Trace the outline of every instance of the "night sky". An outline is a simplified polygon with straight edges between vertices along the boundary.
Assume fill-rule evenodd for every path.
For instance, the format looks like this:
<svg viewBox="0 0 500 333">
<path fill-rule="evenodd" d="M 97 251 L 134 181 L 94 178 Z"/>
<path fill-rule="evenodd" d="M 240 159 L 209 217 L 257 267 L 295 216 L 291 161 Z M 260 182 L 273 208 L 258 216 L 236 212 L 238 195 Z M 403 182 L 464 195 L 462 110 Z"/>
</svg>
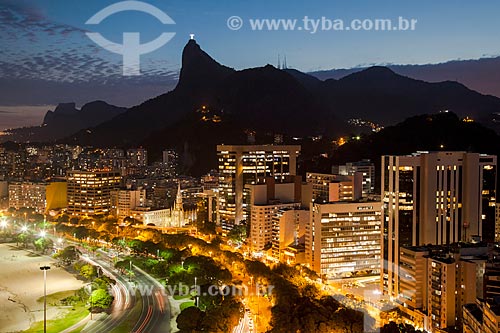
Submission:
<svg viewBox="0 0 500 333">
<path fill-rule="evenodd" d="M 137 12 L 122 12 L 109 17 L 97 26 L 85 25 L 86 21 L 99 10 L 118 1 L 88 0 L 84 1 L 40 0 L 0 0 L 0 110 L 10 112 L 12 106 L 41 106 L 40 111 L 61 102 L 75 101 L 79 105 L 95 99 L 102 99 L 118 105 L 129 106 L 172 89 L 177 79 L 182 49 L 192 33 L 204 50 L 221 63 L 237 69 L 260 66 L 270 63 L 276 66 L 278 54 L 286 54 L 288 66 L 307 72 L 335 68 L 347 68 L 377 64 L 418 64 L 437 63 L 457 59 L 474 59 L 500 55 L 500 1 L 372 1 L 292 1 L 278 0 L 268 1 L 188 0 L 176 1 L 152 0 L 144 1 L 161 9 L 175 21 L 176 25 L 164 25 L 148 14 Z M 251 31 L 248 20 L 258 18 L 302 20 L 304 16 L 317 19 L 323 16 L 333 19 L 396 19 L 400 16 L 419 20 L 414 31 L 319 31 L 313 34 L 307 31 Z M 176 32 L 174 39 L 154 52 L 141 57 L 141 76 L 123 77 L 121 70 L 121 56 L 104 50 L 95 44 L 84 34 L 88 31 L 94 31 L 115 42 L 121 42 L 123 32 L 141 32 L 141 42 L 151 41 L 164 32 Z M 236 32 L 227 28 L 227 18 L 234 15 L 243 18 L 243 27 Z M 0 127 L 6 128 L 10 113 L 1 113 Z"/>
</svg>

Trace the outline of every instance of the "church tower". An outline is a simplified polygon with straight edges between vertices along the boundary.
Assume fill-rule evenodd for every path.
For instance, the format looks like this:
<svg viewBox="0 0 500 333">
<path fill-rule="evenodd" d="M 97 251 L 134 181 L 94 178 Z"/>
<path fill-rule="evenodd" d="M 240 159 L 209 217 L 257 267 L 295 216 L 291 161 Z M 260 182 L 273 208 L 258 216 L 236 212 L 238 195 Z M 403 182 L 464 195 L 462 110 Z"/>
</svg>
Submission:
<svg viewBox="0 0 500 333">
<path fill-rule="evenodd" d="M 171 220 L 170 225 L 173 227 L 180 227 L 184 226 L 185 222 L 184 217 L 184 212 L 182 200 L 182 195 L 180 183 L 179 181 L 178 188 L 178 189 L 174 206 L 171 210 Z"/>
<path fill-rule="evenodd" d="M 178 189 L 176 197 L 175 208 L 173 208 L 177 211 L 181 211 L 183 210 L 182 195 L 180 183 L 179 181 L 178 185 Z"/>
</svg>

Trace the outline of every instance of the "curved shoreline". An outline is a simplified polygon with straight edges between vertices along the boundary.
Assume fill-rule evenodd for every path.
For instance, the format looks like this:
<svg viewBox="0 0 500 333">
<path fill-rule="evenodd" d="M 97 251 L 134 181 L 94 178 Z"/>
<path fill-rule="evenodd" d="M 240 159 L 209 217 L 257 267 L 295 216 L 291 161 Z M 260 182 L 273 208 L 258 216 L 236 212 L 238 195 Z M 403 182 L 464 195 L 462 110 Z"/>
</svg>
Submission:
<svg viewBox="0 0 500 333">
<path fill-rule="evenodd" d="M 54 265 L 54 260 L 46 256 L 38 255 L 28 250 L 18 248 L 12 243 L 0 244 L 0 263 L 1 267 L 0 274 L 0 333 L 15 332 L 21 332 L 30 328 L 33 323 L 43 320 L 43 304 L 37 301 L 43 294 L 43 276 L 40 272 L 39 266 L 48 264 L 52 267 L 47 276 L 47 295 L 62 291 L 79 289 L 83 286 L 82 282 L 65 270 Z M 55 319 L 66 311 L 49 305 L 47 309 L 47 320 Z"/>
</svg>

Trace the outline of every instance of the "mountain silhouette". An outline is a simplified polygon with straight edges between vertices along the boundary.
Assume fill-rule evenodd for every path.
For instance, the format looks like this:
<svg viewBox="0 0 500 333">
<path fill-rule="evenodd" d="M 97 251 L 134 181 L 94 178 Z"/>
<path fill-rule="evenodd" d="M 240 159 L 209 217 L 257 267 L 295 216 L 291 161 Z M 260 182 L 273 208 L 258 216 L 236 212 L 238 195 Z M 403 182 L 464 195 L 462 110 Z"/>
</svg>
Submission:
<svg viewBox="0 0 500 333">
<path fill-rule="evenodd" d="M 182 67 L 178 84 L 175 89 L 130 109 L 112 120 L 89 130 L 82 131 L 65 141 L 76 143 L 103 146 L 125 146 L 142 144 L 158 131 L 172 131 L 172 127 L 184 127 L 182 123 L 195 120 L 200 121 L 201 117 L 192 117 L 203 105 L 213 114 L 216 114 L 225 125 L 231 124 L 241 132 L 248 130 L 277 132 L 301 135 L 336 129 L 342 130 L 346 128 L 345 124 L 335 118 L 331 108 L 317 100 L 313 93 L 296 80 L 292 75 L 268 65 L 263 67 L 236 71 L 218 63 L 202 50 L 195 40 L 190 40 L 184 48 L 182 56 Z"/>
<path fill-rule="evenodd" d="M 470 88 L 483 94 L 487 94 L 500 97 L 500 60 L 500 56 L 494 57 L 486 57 L 478 59 L 464 60 L 454 60 L 442 63 L 417 65 L 386 65 L 398 74 L 429 82 L 440 82 L 450 80 L 458 81 Z M 349 69 L 336 69 L 310 72 L 309 74 L 321 80 L 334 79 L 339 79 L 353 73 L 366 69 L 367 68 L 353 68 Z"/>
<path fill-rule="evenodd" d="M 338 116 L 343 119 L 354 118 L 364 118 L 385 125 L 391 125 L 418 114 L 433 113 L 446 110 L 451 111 L 462 117 L 470 117 L 492 127 L 497 125 L 490 120 L 500 108 L 500 99 L 492 96 L 486 96 L 469 89 L 458 82 L 448 81 L 436 83 L 430 83 L 413 79 L 397 74 L 387 67 L 376 66 L 346 76 L 339 80 L 330 79 L 325 81 L 323 86 L 319 93 L 336 111 Z"/>
<path fill-rule="evenodd" d="M 9 140 L 20 142 L 52 142 L 66 137 L 84 129 L 96 126 L 113 118 L 125 112 L 126 108 L 114 106 L 102 101 L 95 101 L 85 104 L 79 111 L 76 107 L 75 103 L 61 103 L 52 111 L 47 111 L 44 117 L 42 125 L 38 126 L 9 130 L 3 138 L 2 136 L 3 141 Z"/>
</svg>

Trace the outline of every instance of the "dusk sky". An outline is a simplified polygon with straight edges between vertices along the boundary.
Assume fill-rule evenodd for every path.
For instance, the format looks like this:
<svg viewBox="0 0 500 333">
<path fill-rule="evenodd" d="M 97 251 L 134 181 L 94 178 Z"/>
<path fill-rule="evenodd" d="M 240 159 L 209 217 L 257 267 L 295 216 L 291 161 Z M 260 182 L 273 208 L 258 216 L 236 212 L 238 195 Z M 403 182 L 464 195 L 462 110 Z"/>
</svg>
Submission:
<svg viewBox="0 0 500 333">
<path fill-rule="evenodd" d="M 146 1 L 166 13 L 175 21 L 176 25 L 164 25 L 151 15 L 131 11 L 114 14 L 95 27 L 84 23 L 104 7 L 119 1 L 111 0 L 64 1 L 60 0 L 0 0 L 0 105 L 3 111 L 10 111 L 11 106 L 41 106 L 40 111 L 61 102 L 75 101 L 79 105 L 92 100 L 101 99 L 119 105 L 130 106 L 173 88 L 177 78 L 182 50 L 192 32 L 200 46 L 222 64 L 238 69 L 261 66 L 270 63 L 276 66 L 278 54 L 286 54 L 288 66 L 304 71 L 363 66 L 374 64 L 423 64 L 444 62 L 457 59 L 474 59 L 500 55 L 500 22 L 498 18 L 500 3 L 496 1 L 331 1 L 288 1 L 282 0 L 230 1 L 226 0 L 216 1 L 187 0 L 179 1 L 151 0 Z M 355 19 L 397 19 L 401 17 L 418 20 L 415 31 L 301 31 L 251 31 L 249 19 L 293 19 L 302 20 L 305 16 L 314 19 L 328 18 L 349 21 Z M 123 78 L 121 70 L 122 56 L 102 49 L 86 36 L 87 31 L 98 32 L 111 41 L 122 43 L 122 32 L 141 32 L 141 42 L 149 42 L 164 32 L 176 32 L 172 40 L 154 52 L 141 56 L 141 76 Z M 235 32 L 227 27 L 227 18 L 237 15 L 243 19 L 243 27 Z M 0 127 L 5 128 L 8 116 L 0 116 Z"/>
</svg>

